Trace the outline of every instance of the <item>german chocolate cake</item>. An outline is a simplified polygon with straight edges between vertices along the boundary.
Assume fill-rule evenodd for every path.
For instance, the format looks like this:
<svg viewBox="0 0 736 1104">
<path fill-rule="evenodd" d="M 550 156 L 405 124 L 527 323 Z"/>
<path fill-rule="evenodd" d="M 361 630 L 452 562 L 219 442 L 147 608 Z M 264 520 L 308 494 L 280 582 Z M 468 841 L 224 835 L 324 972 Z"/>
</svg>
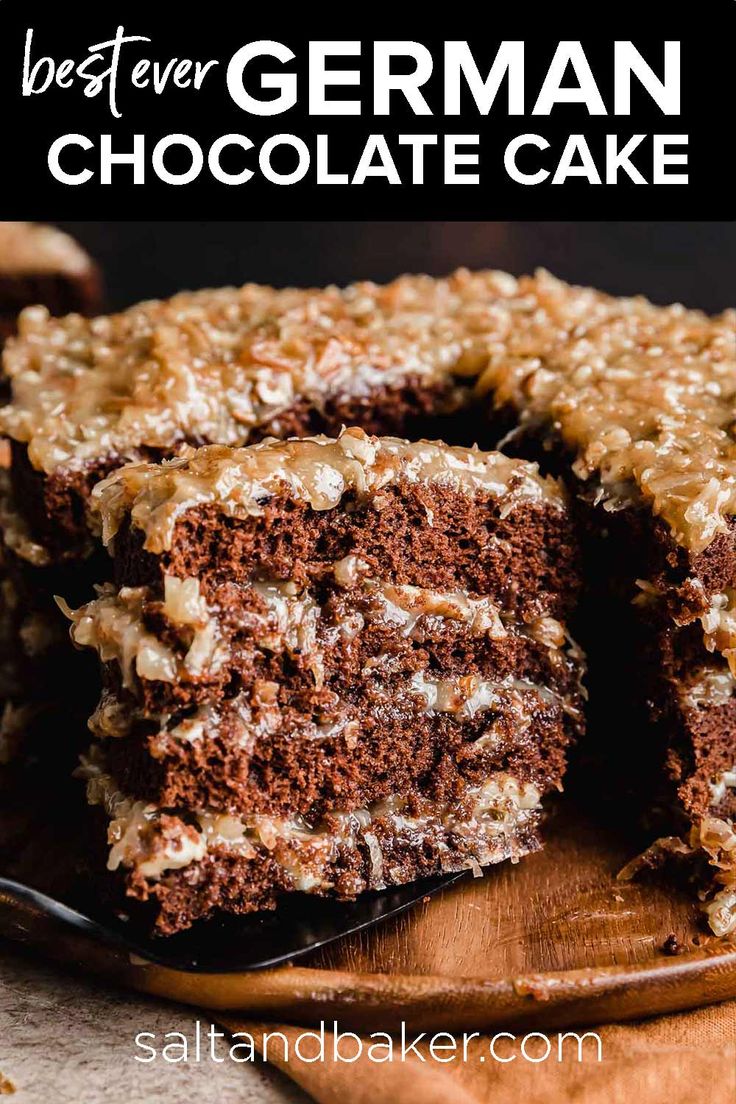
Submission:
<svg viewBox="0 0 736 1104">
<path fill-rule="evenodd" d="M 226 811 L 236 837 L 261 848 L 250 816 L 303 817 L 308 840 L 337 839 L 334 816 L 367 809 L 372 827 L 318 875 L 342 892 L 439 868 L 443 843 L 454 863 L 491 861 L 490 839 L 463 852 L 447 826 L 466 822 L 475 789 L 502 770 L 527 797 L 559 783 L 565 742 L 579 725 L 579 655 L 564 635 L 579 584 L 574 545 L 561 494 L 524 464 L 478 452 L 385 440 L 386 435 L 441 438 L 451 446 L 499 447 L 565 481 L 583 554 L 585 585 L 577 629 L 591 658 L 591 709 L 615 721 L 610 753 L 658 817 L 656 854 L 678 852 L 706 868 L 708 919 L 718 934 L 736 928 L 736 696 L 736 439 L 736 312 L 716 316 L 570 286 L 542 272 L 530 277 L 460 271 L 445 279 L 405 276 L 389 284 L 309 291 L 256 287 L 192 293 L 93 320 L 29 309 L 4 354 L 13 400 L 0 414 L 0 427 L 12 442 L 11 488 L 4 507 L 4 534 L 14 571 L 67 599 L 75 641 L 98 649 L 105 667 L 104 694 L 91 722 L 99 744 L 86 762 L 92 796 L 113 814 L 113 847 L 145 807 L 141 866 L 126 843 L 114 852 L 133 894 L 156 897 L 164 931 L 229 902 L 271 900 L 286 866 L 257 883 L 252 873 L 216 889 L 209 817 Z M 299 476 L 283 476 L 300 450 L 330 457 L 317 481 L 317 506 Z M 428 847 L 400 842 L 399 820 L 436 817 Z M 158 869 L 169 830 L 194 857 L 178 871 Z M 392 728 L 394 767 L 375 748 L 392 709 L 417 712 Z M 512 694 L 470 714 L 462 703 L 509 678 Z M 506 637 L 474 632 L 477 602 L 490 603 Z M 488 484 L 459 487 L 455 457 L 495 475 Z M 529 692 L 553 711 L 528 722 L 516 695 Z M 403 465 L 444 472 L 439 478 L 405 478 Z M 521 828 L 505 853 L 531 847 L 532 807 L 525 844 Z M 361 627 L 348 645 L 335 643 L 354 614 Z M 395 664 L 378 676 L 363 669 L 381 656 Z M 396 474 L 383 487 L 375 473 L 387 464 Z M 99 552 L 102 541 L 113 551 L 114 574 Z M 312 706 L 328 687 L 334 709 Z M 323 435 L 301 445 L 266 440 Z M 347 446 L 354 485 L 341 474 Z M 381 787 L 370 788 L 368 757 Z M 195 736 L 172 734 L 191 723 Z"/>
</svg>

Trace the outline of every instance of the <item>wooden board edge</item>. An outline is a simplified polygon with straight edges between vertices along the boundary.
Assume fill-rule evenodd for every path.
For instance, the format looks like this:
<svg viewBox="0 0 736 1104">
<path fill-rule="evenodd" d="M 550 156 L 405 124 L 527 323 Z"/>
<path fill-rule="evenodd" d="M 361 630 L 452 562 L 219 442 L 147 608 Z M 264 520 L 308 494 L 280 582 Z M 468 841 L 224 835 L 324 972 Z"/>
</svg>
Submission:
<svg viewBox="0 0 736 1104">
<path fill-rule="evenodd" d="M 736 945 L 731 944 L 717 950 L 701 950 L 652 964 L 523 975 L 499 980 L 429 976 L 360 975 L 296 967 L 233 975 L 185 974 L 155 966 L 136 965 L 126 971 L 126 981 L 138 990 L 219 1012 L 233 1012 L 306 1024 L 336 1019 L 343 1026 L 358 1030 L 386 1030 L 386 1025 L 402 1020 L 414 1030 L 485 1030 L 502 1025 L 522 1027 L 561 1027 L 628 1020 L 688 1009 L 736 997 Z"/>
</svg>

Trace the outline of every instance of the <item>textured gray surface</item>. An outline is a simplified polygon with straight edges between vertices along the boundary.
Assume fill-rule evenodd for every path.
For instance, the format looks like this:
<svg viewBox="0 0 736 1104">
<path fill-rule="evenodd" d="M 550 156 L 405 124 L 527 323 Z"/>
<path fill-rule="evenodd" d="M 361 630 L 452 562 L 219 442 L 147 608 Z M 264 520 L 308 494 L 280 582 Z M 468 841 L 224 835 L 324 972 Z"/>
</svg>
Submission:
<svg viewBox="0 0 736 1104">
<path fill-rule="evenodd" d="M 159 1057 L 148 1065 L 135 1061 L 135 1035 L 142 1031 L 154 1032 L 159 1040 L 166 1031 L 180 1031 L 193 1040 L 197 1017 L 206 1032 L 210 1017 L 187 1008 L 150 999 L 82 979 L 17 953 L 10 945 L 0 943 L 0 1076 L 0 1089 L 5 1076 L 17 1091 L 4 1098 L 11 1104 L 139 1104 L 183 1104 L 195 1100 L 202 1104 L 306 1104 L 308 1098 L 283 1076 L 262 1064 L 236 1064 L 231 1061 L 167 1064 Z M 217 1054 L 226 1055 L 226 1048 L 220 1046 Z"/>
</svg>

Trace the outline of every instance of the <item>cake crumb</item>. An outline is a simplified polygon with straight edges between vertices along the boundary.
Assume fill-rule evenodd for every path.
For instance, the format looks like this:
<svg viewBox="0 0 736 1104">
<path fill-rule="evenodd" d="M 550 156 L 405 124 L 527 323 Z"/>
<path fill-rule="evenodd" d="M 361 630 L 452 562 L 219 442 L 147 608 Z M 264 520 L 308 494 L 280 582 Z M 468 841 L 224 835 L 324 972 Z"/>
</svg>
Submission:
<svg viewBox="0 0 736 1104">
<path fill-rule="evenodd" d="M 665 940 L 661 948 L 662 952 L 667 955 L 676 956 L 685 952 L 687 948 L 677 937 L 674 933 L 670 933 Z"/>
</svg>

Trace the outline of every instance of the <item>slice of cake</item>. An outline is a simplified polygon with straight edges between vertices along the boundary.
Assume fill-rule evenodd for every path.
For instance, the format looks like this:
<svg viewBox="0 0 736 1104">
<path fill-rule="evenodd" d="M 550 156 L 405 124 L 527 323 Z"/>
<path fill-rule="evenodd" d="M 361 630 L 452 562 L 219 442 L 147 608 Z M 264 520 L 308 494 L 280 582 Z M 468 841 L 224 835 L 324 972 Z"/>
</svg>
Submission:
<svg viewBox="0 0 736 1104">
<path fill-rule="evenodd" d="M 560 486 L 530 465 L 494 453 L 370 436 L 349 428 L 336 439 L 270 440 L 241 450 L 209 445 L 168 463 L 125 466 L 94 489 L 91 508 L 114 560 L 115 582 L 70 615 L 74 642 L 97 650 L 104 669 L 104 692 L 89 725 L 97 739 L 84 764 L 89 800 L 108 816 L 109 863 L 130 896 L 150 903 L 158 932 L 172 933 L 215 911 L 245 912 L 272 906 L 283 891 L 298 890 L 344 897 L 429 875 L 517 859 L 538 847 L 542 798 L 561 787 L 568 745 L 582 726 L 582 657 L 564 629 L 579 583 L 576 543 Z"/>
</svg>

